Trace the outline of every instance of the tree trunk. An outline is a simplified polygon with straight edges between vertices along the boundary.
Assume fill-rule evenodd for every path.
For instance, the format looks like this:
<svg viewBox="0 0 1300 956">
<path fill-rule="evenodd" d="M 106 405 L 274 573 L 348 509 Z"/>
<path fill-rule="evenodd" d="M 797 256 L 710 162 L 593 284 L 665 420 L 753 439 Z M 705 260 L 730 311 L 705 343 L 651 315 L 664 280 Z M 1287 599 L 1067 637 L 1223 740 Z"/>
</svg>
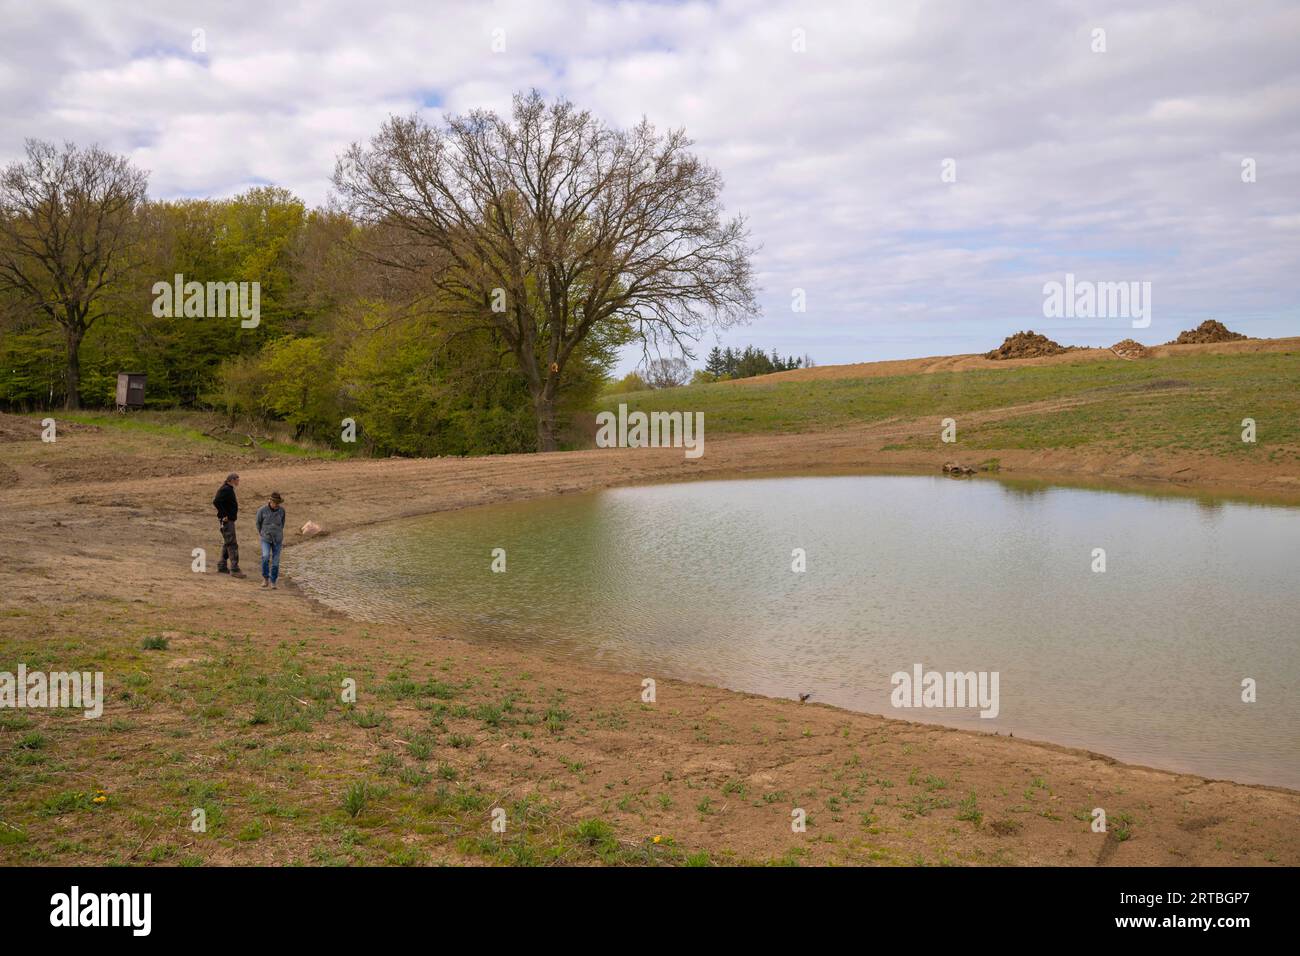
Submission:
<svg viewBox="0 0 1300 956">
<path fill-rule="evenodd" d="M 537 432 L 538 452 L 558 451 L 558 427 L 554 391 L 549 382 L 544 384 L 540 392 L 533 395 Z"/>
<path fill-rule="evenodd" d="M 81 410 L 79 348 L 85 331 L 72 325 L 66 328 L 67 357 L 66 364 L 66 392 L 64 408 L 68 410 Z"/>
</svg>

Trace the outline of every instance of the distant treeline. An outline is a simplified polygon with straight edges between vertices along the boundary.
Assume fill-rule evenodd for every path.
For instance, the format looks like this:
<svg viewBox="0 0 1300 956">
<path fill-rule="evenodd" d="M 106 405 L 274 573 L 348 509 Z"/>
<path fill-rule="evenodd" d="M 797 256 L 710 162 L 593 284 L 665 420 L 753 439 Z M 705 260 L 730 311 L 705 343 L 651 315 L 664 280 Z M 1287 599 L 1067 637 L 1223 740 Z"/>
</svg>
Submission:
<svg viewBox="0 0 1300 956">
<path fill-rule="evenodd" d="M 728 348 L 724 350 L 715 346 L 710 352 L 705 363 L 704 372 L 714 380 L 744 378 L 813 366 L 813 360 L 808 356 L 799 357 L 791 356 L 783 358 L 774 350 L 769 355 L 754 347 L 748 346 L 739 351 Z"/>
<path fill-rule="evenodd" d="M 810 368 L 816 365 L 810 356 L 782 358 L 775 350 L 769 356 L 760 349 L 747 345 L 743 350 L 721 349 L 715 346 L 708 355 L 704 368 L 692 371 L 683 357 L 658 358 L 649 362 L 644 373 L 634 370 L 605 389 L 608 394 L 617 394 L 677 387 L 689 384 L 703 384 L 725 380 L 744 378 L 801 368 Z"/>
</svg>

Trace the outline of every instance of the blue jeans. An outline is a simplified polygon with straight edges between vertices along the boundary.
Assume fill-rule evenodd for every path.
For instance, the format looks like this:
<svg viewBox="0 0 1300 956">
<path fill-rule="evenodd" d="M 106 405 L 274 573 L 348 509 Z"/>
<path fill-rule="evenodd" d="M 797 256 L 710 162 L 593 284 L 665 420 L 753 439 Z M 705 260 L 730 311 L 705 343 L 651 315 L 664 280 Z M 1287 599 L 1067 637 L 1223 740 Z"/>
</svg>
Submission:
<svg viewBox="0 0 1300 956">
<path fill-rule="evenodd" d="M 269 579 L 272 583 L 276 583 L 278 576 L 280 557 L 282 546 L 282 541 L 271 542 L 263 538 L 261 542 L 262 566 L 262 576 Z"/>
</svg>

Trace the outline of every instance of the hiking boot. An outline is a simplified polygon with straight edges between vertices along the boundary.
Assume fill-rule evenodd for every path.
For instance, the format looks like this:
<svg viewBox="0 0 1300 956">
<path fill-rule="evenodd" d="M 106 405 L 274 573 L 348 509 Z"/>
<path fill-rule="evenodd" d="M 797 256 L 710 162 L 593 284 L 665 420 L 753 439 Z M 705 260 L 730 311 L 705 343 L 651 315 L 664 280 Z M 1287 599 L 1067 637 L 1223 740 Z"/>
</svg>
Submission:
<svg viewBox="0 0 1300 956">
<path fill-rule="evenodd" d="M 260 587 L 263 589 L 265 589 L 271 586 L 269 579 L 263 577 Z"/>
<path fill-rule="evenodd" d="M 270 587 L 273 591 L 278 589 L 278 584 L 274 582 L 270 583 Z"/>
<path fill-rule="evenodd" d="M 230 572 L 228 568 L 223 566 L 218 566 L 217 573 L 222 574 L 229 574 Z"/>
<path fill-rule="evenodd" d="M 234 569 L 229 572 L 232 577 L 241 579 L 247 577 L 247 575 L 238 569 Z"/>
</svg>

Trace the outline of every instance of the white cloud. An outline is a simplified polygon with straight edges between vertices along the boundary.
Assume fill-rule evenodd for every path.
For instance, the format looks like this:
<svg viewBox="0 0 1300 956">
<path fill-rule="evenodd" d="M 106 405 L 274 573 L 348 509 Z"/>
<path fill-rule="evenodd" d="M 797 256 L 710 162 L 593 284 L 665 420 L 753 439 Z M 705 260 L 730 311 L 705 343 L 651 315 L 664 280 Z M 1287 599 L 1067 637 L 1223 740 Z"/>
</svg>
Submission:
<svg viewBox="0 0 1300 956">
<path fill-rule="evenodd" d="M 1211 315 L 1256 335 L 1300 334 L 1300 71 L 1293 51 L 1300 34 L 1300 9 L 1283 0 L 1238 8 L 1217 3 L 1046 2 L 1010 9 L 992 2 L 691 3 L 530 2 L 464 3 L 331 2 L 283 8 L 266 2 L 137 4 L 130 10 L 86 0 L 39 5 L 0 0 L 0 160 L 18 156 L 25 136 L 100 142 L 150 168 L 153 195 L 227 195 L 255 181 L 286 185 L 314 204 L 325 200 L 334 157 L 352 140 L 369 137 L 389 112 L 507 106 L 511 92 L 532 86 L 569 97 L 619 124 L 648 116 L 661 127 L 684 125 L 728 182 L 727 206 L 750 217 L 767 315 L 724 340 L 813 353 L 822 363 L 991 347 L 1016 327 L 1053 328 L 1041 315 L 1041 283 L 1068 272 L 1101 280 L 1150 280 L 1157 310 L 1146 340 L 1162 340 Z M 1132 331 L 1118 321 L 1083 334 L 1060 325 L 1074 340 L 1106 345 Z M 790 289 L 807 289 L 809 312 L 790 312 Z M 1242 158 L 1257 160 L 1258 182 L 1241 183 Z M 940 162 L 956 159 L 958 182 L 941 182 Z M 1106 29 L 1107 53 L 1091 52 L 1091 30 Z M 205 30 L 206 52 L 191 51 L 192 30 Z M 505 30 L 506 52 L 492 53 L 493 29 Z M 790 49 L 794 29 L 805 31 L 806 53 Z"/>
</svg>

